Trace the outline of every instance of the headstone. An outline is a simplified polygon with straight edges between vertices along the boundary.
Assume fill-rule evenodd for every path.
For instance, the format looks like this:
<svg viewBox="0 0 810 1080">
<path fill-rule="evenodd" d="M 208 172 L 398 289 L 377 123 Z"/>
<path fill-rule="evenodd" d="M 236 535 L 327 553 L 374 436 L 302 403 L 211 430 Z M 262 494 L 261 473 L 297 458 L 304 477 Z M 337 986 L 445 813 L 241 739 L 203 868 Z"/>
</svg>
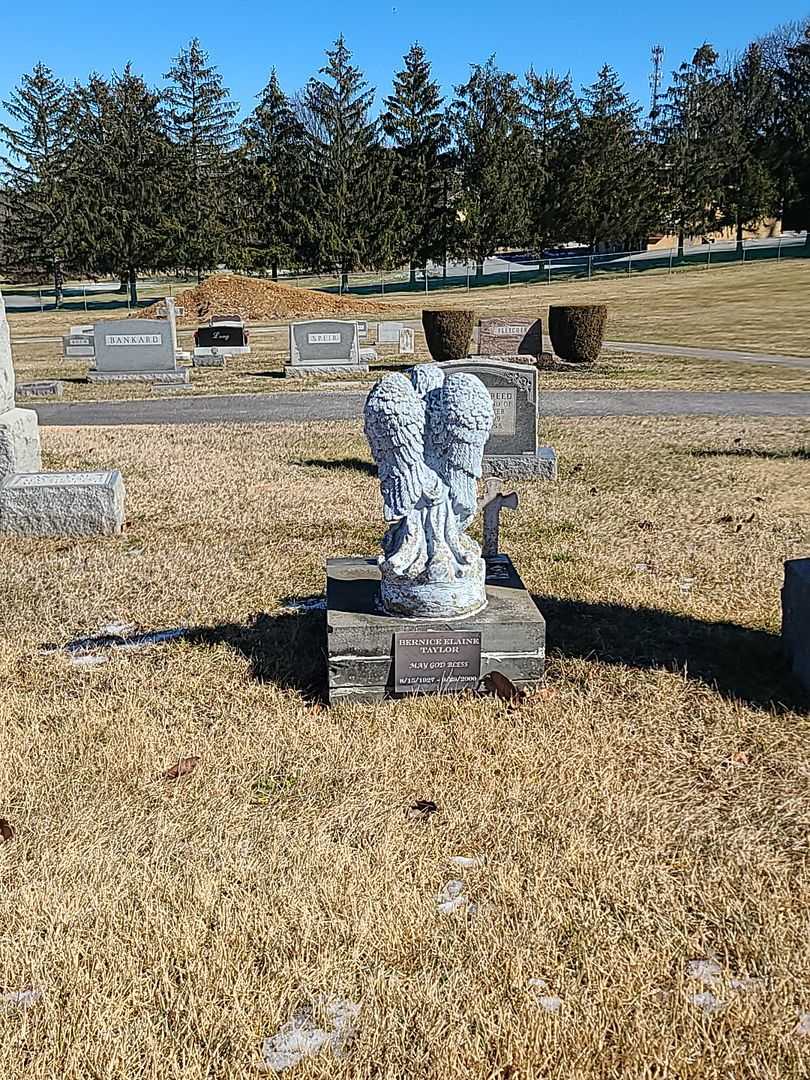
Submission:
<svg viewBox="0 0 810 1080">
<path fill-rule="evenodd" d="M 793 673 L 809 694 L 810 692 L 810 558 L 788 560 L 784 565 L 785 576 L 781 595 L 782 607 L 782 642 L 784 653 Z"/>
<path fill-rule="evenodd" d="M 532 478 L 557 479 L 557 458 L 553 448 L 545 446 L 538 447 L 538 372 L 533 366 L 479 358 L 445 362 L 438 366 L 448 372 L 464 372 L 476 375 L 490 391 L 494 409 L 494 421 L 490 437 L 485 448 L 483 466 L 484 475 L 510 479 Z"/>
<path fill-rule="evenodd" d="M 538 359 L 543 353 L 542 324 L 541 320 L 516 316 L 511 318 L 501 317 L 482 318 L 479 322 L 478 333 L 478 353 L 483 356 L 525 356 Z"/>
<path fill-rule="evenodd" d="M 382 321 L 378 323 L 377 338 L 377 344 L 398 344 L 400 331 L 406 326 L 403 321 Z"/>
<path fill-rule="evenodd" d="M 363 320 L 357 320 L 358 336 L 361 341 L 367 340 L 369 335 L 369 325 L 367 321 Z"/>
<path fill-rule="evenodd" d="M 298 377 L 322 373 L 363 372 L 368 370 L 368 363 L 360 357 L 357 325 L 354 321 L 314 320 L 309 322 L 293 323 L 290 327 L 290 362 L 285 368 L 285 376 Z"/>
<path fill-rule="evenodd" d="M 122 478 L 117 471 L 102 473 L 42 473 L 37 413 L 14 407 L 14 378 L 9 331 L 3 298 L 0 292 L 0 411 L 0 448 L 0 532 L 29 536 L 92 535 L 119 532 L 123 526 L 125 493 Z"/>
<path fill-rule="evenodd" d="M 413 355 L 415 351 L 415 334 L 413 328 L 408 327 L 404 327 L 399 331 L 398 344 L 398 351 L 400 355 Z"/>
<path fill-rule="evenodd" d="M 90 381 L 148 381 L 187 382 L 189 377 L 188 370 L 178 370 L 171 320 L 136 319 L 101 321 L 94 326 L 96 367 L 87 374 Z"/>
<path fill-rule="evenodd" d="M 95 347 L 93 329 L 92 325 L 72 326 L 68 335 L 63 336 L 63 359 L 71 359 L 92 358 L 95 353 Z"/>
<path fill-rule="evenodd" d="M 64 390 L 64 384 L 59 380 L 42 380 L 39 381 L 17 384 L 17 391 L 20 396 L 37 397 L 62 397 Z"/>
<path fill-rule="evenodd" d="M 125 492 L 121 474 L 117 470 L 106 472 L 66 472 L 17 474 L 8 478 L 0 485 L 0 531 L 29 536 L 70 536 L 107 535 L 121 533 L 124 523 L 124 506 Z"/>
<path fill-rule="evenodd" d="M 215 349 L 217 355 L 233 355 L 250 353 L 247 336 L 247 332 L 242 321 L 220 321 L 198 328 L 194 336 L 195 342 L 194 357 L 210 355 Z"/>
</svg>

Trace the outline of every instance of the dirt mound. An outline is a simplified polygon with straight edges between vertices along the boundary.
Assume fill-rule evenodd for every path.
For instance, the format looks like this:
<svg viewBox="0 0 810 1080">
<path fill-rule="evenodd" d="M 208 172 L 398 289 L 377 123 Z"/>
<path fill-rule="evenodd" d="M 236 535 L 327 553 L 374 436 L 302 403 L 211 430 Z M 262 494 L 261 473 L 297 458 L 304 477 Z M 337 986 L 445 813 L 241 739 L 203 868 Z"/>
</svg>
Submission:
<svg viewBox="0 0 810 1080">
<path fill-rule="evenodd" d="M 218 274 L 209 278 L 199 286 L 181 292 L 174 298 L 185 313 L 177 321 L 182 325 L 195 324 L 219 314 L 239 314 L 247 321 L 286 320 L 381 313 L 387 310 L 382 304 L 362 298 L 334 295 L 272 282 L 268 280 L 228 274 Z M 158 303 L 137 312 L 137 317 L 158 317 L 160 304 Z"/>
</svg>

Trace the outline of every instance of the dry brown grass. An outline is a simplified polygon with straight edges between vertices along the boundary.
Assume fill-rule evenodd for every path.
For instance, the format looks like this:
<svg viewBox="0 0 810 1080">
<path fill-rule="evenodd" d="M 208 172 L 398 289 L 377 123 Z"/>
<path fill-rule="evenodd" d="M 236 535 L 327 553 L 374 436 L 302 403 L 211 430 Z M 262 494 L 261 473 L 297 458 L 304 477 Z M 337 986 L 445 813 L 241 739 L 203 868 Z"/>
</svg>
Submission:
<svg viewBox="0 0 810 1080">
<path fill-rule="evenodd" d="M 472 306 L 480 315 L 534 313 L 543 317 L 546 326 L 549 303 L 604 302 L 609 305 L 608 335 L 612 339 L 706 346 L 810 357 L 810 315 L 806 298 L 810 289 L 810 260 L 790 260 L 780 263 L 762 261 L 745 267 L 729 266 L 708 271 L 690 271 L 669 275 L 638 275 L 552 285 L 499 286 L 472 290 L 455 289 L 431 291 L 427 302 L 424 294 L 369 296 L 369 311 L 382 302 L 392 316 L 417 317 L 423 306 Z M 13 337 L 64 334 L 70 325 L 105 317 L 103 312 L 8 313 Z M 109 312 L 106 317 L 121 317 L 121 312 Z"/>
<path fill-rule="evenodd" d="M 123 468 L 129 492 L 129 530 L 118 540 L 1 541 L 0 814 L 17 828 L 14 840 L 0 846 L 0 992 L 36 988 L 44 995 L 30 1010 L 0 1009 L 0 1077 L 239 1080 L 259 1075 L 261 1043 L 302 1003 L 329 992 L 361 1003 L 357 1037 L 344 1061 L 315 1057 L 289 1074 L 302 1077 L 560 1078 L 796 1078 L 807 1075 L 809 1042 L 792 1034 L 798 1010 L 810 1011 L 807 846 L 810 725 L 806 711 L 787 708 L 794 692 L 776 657 L 781 560 L 808 551 L 810 423 L 790 421 L 571 420 L 548 429 L 564 463 L 559 484 L 520 485 L 521 510 L 505 519 L 503 541 L 547 614 L 552 651 L 548 693 L 511 712 L 493 699 L 438 699 L 326 710 L 312 699 L 324 675 L 319 617 L 280 610 L 283 598 L 321 592 L 326 556 L 373 551 L 381 533 L 379 499 L 359 425 L 46 430 L 48 465 Z M 207 628 L 192 642 L 116 656 L 94 669 L 35 654 L 38 643 L 90 630 L 112 619 L 161 628 L 183 622 Z M 686 997 L 704 988 L 685 979 L 688 960 L 714 956 L 723 967 L 722 1012 L 707 1016 Z M 478 914 L 438 915 L 436 892 L 455 877 L 464 877 Z M 530 978 L 544 978 L 564 1003 L 558 1015 L 542 1012 L 526 988 Z M 402 812 L 417 797 L 436 800 L 442 811 L 421 825 Z M 159 779 L 167 766 L 199 754 L 200 768 L 175 784 Z M 481 869 L 459 872 L 448 860 L 456 855 L 482 855 Z M 762 977 L 763 989 L 733 991 L 727 976 Z"/>
<path fill-rule="evenodd" d="M 810 390 L 810 371 L 774 365 L 760 365 L 604 351 L 598 364 L 592 370 L 542 371 L 540 377 L 541 388 L 546 390 L 567 389 L 774 390 Z M 289 353 L 283 344 L 287 336 L 279 333 L 253 335 L 251 355 L 230 358 L 225 369 L 191 369 L 191 392 L 195 394 L 229 394 L 311 390 L 339 384 L 347 379 L 354 384 L 369 386 L 387 366 L 430 360 L 420 333 L 414 358 L 399 357 L 392 346 L 379 346 L 380 361 L 367 376 L 325 376 L 315 379 L 285 379 L 282 372 Z M 87 361 L 62 361 L 59 347 L 53 344 L 17 343 L 14 347 L 14 359 L 18 382 L 60 378 L 64 384 L 64 400 L 72 401 L 118 400 L 152 397 L 153 391 L 142 383 L 90 383 L 86 381 Z"/>
</svg>

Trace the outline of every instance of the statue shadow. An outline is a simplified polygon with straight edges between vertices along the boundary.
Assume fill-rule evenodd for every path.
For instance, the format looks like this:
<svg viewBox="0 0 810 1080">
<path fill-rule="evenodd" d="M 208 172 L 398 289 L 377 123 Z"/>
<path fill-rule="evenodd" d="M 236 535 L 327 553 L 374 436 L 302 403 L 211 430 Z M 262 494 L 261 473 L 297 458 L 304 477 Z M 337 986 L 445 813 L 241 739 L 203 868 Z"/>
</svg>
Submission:
<svg viewBox="0 0 810 1080">
<path fill-rule="evenodd" d="M 194 645 L 213 646 L 224 644 L 249 664 L 249 678 L 261 683 L 271 683 L 281 688 L 294 690 L 310 703 L 324 703 L 327 699 L 327 668 L 325 612 L 322 607 L 304 608 L 297 611 L 282 611 L 276 614 L 259 613 L 244 623 L 230 623 L 192 628 L 186 639 Z"/>
<path fill-rule="evenodd" d="M 781 651 L 779 635 L 726 622 L 710 622 L 651 608 L 633 608 L 615 604 L 586 602 L 539 595 L 532 597 L 547 621 L 547 646 L 563 655 L 645 669 L 658 668 L 686 675 L 690 679 L 713 687 L 724 697 L 741 700 L 756 707 L 805 713 L 810 712 L 810 704 L 791 674 Z"/>
<path fill-rule="evenodd" d="M 800 447 L 792 449 L 776 449 L 770 450 L 745 447 L 732 447 L 723 449 L 694 449 L 689 451 L 689 456 L 704 459 L 732 457 L 753 459 L 774 460 L 810 460 L 810 447 Z"/>
<path fill-rule="evenodd" d="M 378 476 L 377 468 L 374 463 L 355 457 L 349 457 L 341 459 L 299 459 L 290 463 L 296 466 L 303 467 L 315 467 L 330 471 L 350 471 L 359 472 L 374 477 Z"/>
</svg>

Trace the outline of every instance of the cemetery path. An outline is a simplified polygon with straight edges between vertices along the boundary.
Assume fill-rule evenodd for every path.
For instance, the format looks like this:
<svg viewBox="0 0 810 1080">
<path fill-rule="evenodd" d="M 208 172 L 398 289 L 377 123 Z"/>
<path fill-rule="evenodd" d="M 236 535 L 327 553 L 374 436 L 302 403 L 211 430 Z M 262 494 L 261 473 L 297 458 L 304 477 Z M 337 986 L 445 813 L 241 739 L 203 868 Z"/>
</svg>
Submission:
<svg viewBox="0 0 810 1080">
<path fill-rule="evenodd" d="M 365 393 L 354 391 L 302 391 L 252 395 L 166 397 L 156 399 L 86 403 L 35 404 L 41 424 L 51 426 L 109 426 L 169 424 L 233 423 L 298 423 L 361 419 Z M 567 417 L 634 416 L 810 417 L 810 393 L 800 392 L 569 391 L 544 392 L 540 398 L 540 415 Z"/>
<path fill-rule="evenodd" d="M 701 346 L 686 346 L 620 341 L 606 341 L 603 346 L 608 350 L 652 355 L 695 358 L 714 361 L 726 361 L 750 364 L 768 364 L 806 370 L 810 370 L 810 357 L 800 357 L 723 349 L 717 349 Z"/>
</svg>

